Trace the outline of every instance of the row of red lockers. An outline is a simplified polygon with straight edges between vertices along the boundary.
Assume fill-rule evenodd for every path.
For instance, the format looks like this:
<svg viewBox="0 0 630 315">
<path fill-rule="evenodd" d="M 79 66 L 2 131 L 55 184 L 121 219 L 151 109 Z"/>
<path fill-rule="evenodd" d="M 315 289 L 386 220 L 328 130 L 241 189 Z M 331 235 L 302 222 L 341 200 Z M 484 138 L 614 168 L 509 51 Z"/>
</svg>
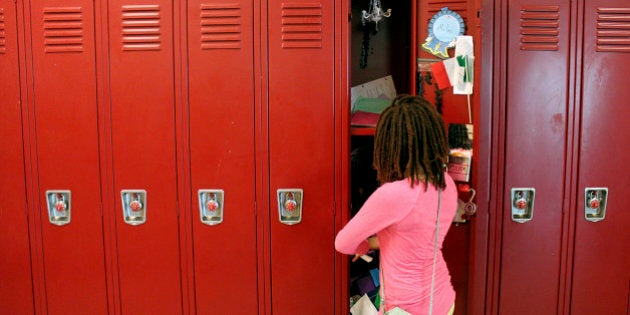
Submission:
<svg viewBox="0 0 630 315">
<path fill-rule="evenodd" d="M 343 10 L 317 4 L 284 5 L 274 0 L 251 7 L 232 3 L 206 4 L 190 0 L 186 9 L 165 1 L 137 4 L 126 1 L 0 1 L 4 39 L 0 61 L 2 75 L 2 107 L 0 219 L 7 224 L 0 232 L 1 255 L 0 313 L 96 314 L 115 313 L 148 314 L 176 314 L 196 311 L 201 314 L 292 314 L 303 308 L 303 314 L 332 314 L 344 309 L 342 257 L 334 252 L 333 238 L 342 221 L 347 197 L 343 192 L 346 149 L 340 139 L 344 136 L 341 94 L 346 93 L 339 60 L 334 58 L 343 48 L 334 44 L 342 34 L 341 25 L 333 23 Z M 315 19 L 319 23 L 315 34 L 305 33 Z M 285 24 L 292 24 L 293 33 L 283 34 Z M 263 8 L 271 17 L 261 22 Z M 267 23 L 267 28 L 255 27 L 256 23 Z"/>
</svg>

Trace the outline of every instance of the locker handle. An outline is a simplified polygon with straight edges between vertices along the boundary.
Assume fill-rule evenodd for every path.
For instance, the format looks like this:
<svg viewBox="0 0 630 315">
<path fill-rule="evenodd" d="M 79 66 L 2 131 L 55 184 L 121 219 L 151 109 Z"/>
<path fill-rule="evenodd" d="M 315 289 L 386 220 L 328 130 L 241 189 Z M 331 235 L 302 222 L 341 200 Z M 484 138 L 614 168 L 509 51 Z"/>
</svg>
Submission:
<svg viewBox="0 0 630 315">
<path fill-rule="evenodd" d="M 123 218 L 125 223 L 130 225 L 135 226 L 143 224 L 146 222 L 147 202 L 147 197 L 146 190 L 121 190 L 121 198 L 122 202 Z"/>
<path fill-rule="evenodd" d="M 511 188 L 511 217 L 513 221 L 520 223 L 525 223 L 532 220 L 533 216 L 535 193 L 535 188 Z"/>
<path fill-rule="evenodd" d="M 200 219 L 201 223 L 212 226 L 219 224 L 223 222 L 224 214 L 224 191 L 221 189 L 199 189 L 198 192 L 198 199 L 199 211 Z"/>
<path fill-rule="evenodd" d="M 585 188 L 584 211 L 584 215 L 586 220 L 590 222 L 598 222 L 604 220 L 606 212 L 606 208 L 608 193 L 608 188 L 602 187 L 589 187 Z"/>
<path fill-rule="evenodd" d="M 68 224 L 71 222 L 71 194 L 70 190 L 47 190 L 46 193 L 47 205 L 49 217 L 49 222 L 55 225 L 60 226 Z"/>
<path fill-rule="evenodd" d="M 288 225 L 294 225 L 300 223 L 302 219 L 302 208 L 303 190 L 299 188 L 292 188 L 288 189 L 278 189 L 277 194 L 279 217 L 280 223 Z"/>
</svg>

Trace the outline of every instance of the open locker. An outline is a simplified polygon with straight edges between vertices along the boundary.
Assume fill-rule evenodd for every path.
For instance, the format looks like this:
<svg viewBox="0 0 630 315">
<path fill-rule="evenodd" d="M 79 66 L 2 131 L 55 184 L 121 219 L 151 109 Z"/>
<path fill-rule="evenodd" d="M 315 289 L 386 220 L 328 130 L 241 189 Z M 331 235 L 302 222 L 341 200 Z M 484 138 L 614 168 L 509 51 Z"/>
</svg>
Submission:
<svg viewBox="0 0 630 315">
<path fill-rule="evenodd" d="M 391 8 L 391 16 L 379 19 L 377 28 L 372 21 L 365 22 L 362 18 L 374 2 L 352 0 L 350 63 L 351 67 L 351 87 L 359 89 L 369 89 L 376 85 L 380 88 L 393 85 L 396 94 L 422 95 L 437 107 L 443 116 L 452 139 L 462 129 L 468 139 L 467 149 L 472 149 L 472 128 L 465 126 L 473 123 L 472 118 L 477 116 L 479 92 L 475 90 L 468 104 L 466 95 L 453 95 L 452 90 L 439 90 L 426 65 L 443 60 L 422 49 L 423 41 L 428 37 L 428 28 L 432 18 L 445 7 L 461 15 L 465 24 L 465 35 L 472 35 L 477 57 L 479 50 L 479 23 L 477 12 L 480 4 L 476 1 L 421 1 L 379 1 L 383 13 Z M 349 218 L 358 211 L 362 203 L 378 185 L 372 164 L 374 125 L 365 127 L 360 120 L 356 120 L 356 125 L 351 125 L 350 182 L 350 200 Z M 465 314 L 467 310 L 471 223 L 473 219 L 454 223 L 444 242 L 443 253 L 451 274 L 451 280 L 457 294 L 455 314 Z M 373 299 L 378 287 L 378 252 L 374 252 L 372 261 L 349 262 L 349 297 L 352 303 L 365 292 Z M 474 191 L 468 188 L 474 187 L 474 178 L 469 177 L 456 182 L 461 187 L 460 196 L 463 204 L 469 204 L 474 207 Z M 470 176 L 470 161 L 466 170 Z M 361 99 L 352 94 L 351 100 Z M 370 102 L 367 106 L 375 106 L 376 102 Z M 377 118 L 372 118 L 371 124 L 375 123 Z M 356 103 L 351 103 L 352 112 Z M 448 49 L 451 56 L 454 50 Z"/>
</svg>

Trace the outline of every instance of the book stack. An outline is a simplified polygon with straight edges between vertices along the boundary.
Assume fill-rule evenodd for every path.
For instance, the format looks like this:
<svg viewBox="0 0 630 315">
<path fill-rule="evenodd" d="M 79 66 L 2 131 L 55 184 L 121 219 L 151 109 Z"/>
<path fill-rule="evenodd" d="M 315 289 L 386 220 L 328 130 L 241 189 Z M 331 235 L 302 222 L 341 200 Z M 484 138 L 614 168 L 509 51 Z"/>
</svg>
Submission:
<svg viewBox="0 0 630 315">
<path fill-rule="evenodd" d="M 353 105 L 353 109 L 351 119 L 351 127 L 376 127 L 379 117 L 383 110 L 391 104 L 391 99 L 358 97 Z"/>
</svg>

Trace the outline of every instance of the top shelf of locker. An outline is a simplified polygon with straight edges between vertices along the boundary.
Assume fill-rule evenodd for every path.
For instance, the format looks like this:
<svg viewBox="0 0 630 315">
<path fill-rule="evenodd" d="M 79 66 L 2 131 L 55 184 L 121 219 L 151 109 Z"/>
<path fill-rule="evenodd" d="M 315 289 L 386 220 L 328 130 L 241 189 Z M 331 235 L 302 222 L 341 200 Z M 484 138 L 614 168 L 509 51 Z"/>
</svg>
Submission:
<svg viewBox="0 0 630 315">
<path fill-rule="evenodd" d="M 351 135 L 354 136 L 374 136 L 375 132 L 375 128 L 373 127 L 352 127 L 351 130 Z"/>
</svg>

